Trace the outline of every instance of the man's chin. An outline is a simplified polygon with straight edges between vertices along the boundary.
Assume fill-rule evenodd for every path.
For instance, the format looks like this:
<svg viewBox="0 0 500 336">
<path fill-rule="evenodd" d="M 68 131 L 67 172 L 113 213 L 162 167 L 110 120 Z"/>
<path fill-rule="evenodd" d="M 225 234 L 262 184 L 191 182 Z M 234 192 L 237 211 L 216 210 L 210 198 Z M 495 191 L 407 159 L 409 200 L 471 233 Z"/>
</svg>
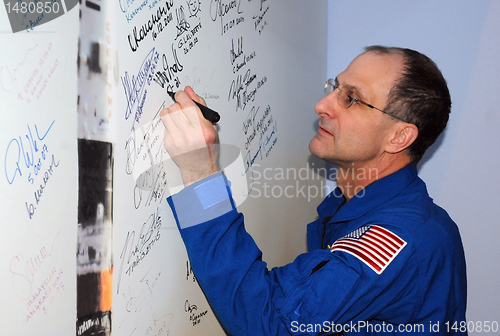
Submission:
<svg viewBox="0 0 500 336">
<path fill-rule="evenodd" d="M 320 142 L 319 139 L 318 140 L 316 136 L 310 141 L 309 145 L 309 149 L 311 153 L 312 154 L 318 158 L 324 160 L 325 160 L 325 154 L 321 147 L 322 147 Z"/>
</svg>

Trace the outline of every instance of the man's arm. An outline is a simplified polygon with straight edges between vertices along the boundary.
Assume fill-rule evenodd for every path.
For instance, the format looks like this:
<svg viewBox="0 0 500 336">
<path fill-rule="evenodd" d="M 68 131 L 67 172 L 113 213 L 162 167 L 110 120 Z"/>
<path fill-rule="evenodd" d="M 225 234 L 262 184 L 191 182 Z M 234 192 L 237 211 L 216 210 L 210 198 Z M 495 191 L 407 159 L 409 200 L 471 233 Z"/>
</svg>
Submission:
<svg viewBox="0 0 500 336">
<path fill-rule="evenodd" d="M 269 271 L 265 262 L 262 261 L 262 254 L 252 238 L 245 230 L 243 215 L 236 211 L 225 177 L 220 173 L 194 183 L 168 199 L 176 219 L 195 274 L 214 311 L 227 330 L 233 335 L 307 335 L 316 333 L 305 332 L 297 326 L 315 321 L 328 322 L 334 312 L 360 276 L 348 267 L 344 267 L 342 278 L 329 274 L 327 278 L 322 279 L 321 266 L 332 259 L 332 254 L 324 250 L 300 255 L 294 263 Z M 225 189 L 225 199 L 214 194 L 222 195 L 221 189 Z M 325 303 L 318 296 L 328 299 Z M 204 189 L 214 191 L 206 194 Z M 303 312 L 306 314 L 303 318 L 299 315 Z"/>
</svg>

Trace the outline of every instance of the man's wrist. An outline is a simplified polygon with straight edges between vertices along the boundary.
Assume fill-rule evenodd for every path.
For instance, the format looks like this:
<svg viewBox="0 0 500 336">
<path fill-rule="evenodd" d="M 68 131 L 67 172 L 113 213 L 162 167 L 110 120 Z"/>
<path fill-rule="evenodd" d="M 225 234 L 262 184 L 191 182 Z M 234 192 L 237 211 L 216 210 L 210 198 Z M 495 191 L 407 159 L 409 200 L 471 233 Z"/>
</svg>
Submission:
<svg viewBox="0 0 500 336">
<path fill-rule="evenodd" d="M 184 186 L 186 187 L 203 179 L 210 176 L 220 172 L 221 170 L 219 166 L 220 165 L 216 165 L 218 166 L 210 167 L 210 169 L 202 170 L 189 170 L 185 169 L 181 170 L 182 180 L 183 178 Z"/>
<path fill-rule="evenodd" d="M 185 188 L 177 194 L 171 196 L 167 199 L 173 211 L 180 228 L 182 229 L 202 223 L 218 217 L 235 209 L 229 186 L 229 182 L 225 177 L 223 172 L 218 172 L 202 180 L 192 183 L 193 185 Z"/>
</svg>

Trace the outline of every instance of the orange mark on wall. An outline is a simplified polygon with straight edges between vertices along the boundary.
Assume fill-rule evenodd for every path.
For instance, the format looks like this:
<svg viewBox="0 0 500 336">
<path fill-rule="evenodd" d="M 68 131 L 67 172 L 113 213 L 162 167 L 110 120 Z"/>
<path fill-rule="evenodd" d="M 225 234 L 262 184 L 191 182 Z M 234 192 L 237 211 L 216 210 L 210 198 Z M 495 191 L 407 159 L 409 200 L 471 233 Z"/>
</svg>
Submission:
<svg viewBox="0 0 500 336">
<path fill-rule="evenodd" d="M 111 311 L 112 305 L 112 292 L 113 288 L 112 284 L 113 268 L 108 269 L 110 270 L 102 271 L 101 274 L 101 285 L 100 308 L 103 312 L 107 311 Z"/>
</svg>

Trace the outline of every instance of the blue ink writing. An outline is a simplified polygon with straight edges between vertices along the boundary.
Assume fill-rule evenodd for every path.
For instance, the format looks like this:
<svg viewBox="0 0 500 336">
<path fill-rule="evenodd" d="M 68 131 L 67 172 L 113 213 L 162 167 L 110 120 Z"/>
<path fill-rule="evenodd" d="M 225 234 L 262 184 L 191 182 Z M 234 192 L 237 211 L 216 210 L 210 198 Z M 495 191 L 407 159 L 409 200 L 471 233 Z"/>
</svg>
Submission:
<svg viewBox="0 0 500 336">
<path fill-rule="evenodd" d="M 37 176 L 42 164 L 42 159 L 45 160 L 47 156 L 48 148 L 46 144 L 41 143 L 49 133 L 55 121 L 53 121 L 45 132 L 40 132 L 37 125 L 34 125 L 35 135 L 33 134 L 31 126 L 27 124 L 28 133 L 23 136 L 20 136 L 11 140 L 8 145 L 5 153 L 4 170 L 6 179 L 9 184 L 13 184 L 17 177 L 18 176 L 23 176 L 23 172 L 33 167 L 33 174 Z M 35 182 L 30 172 L 28 176 L 28 181 L 32 184 Z M 34 157 L 39 153 L 41 157 L 37 157 L 38 160 Z"/>
<path fill-rule="evenodd" d="M 139 121 L 140 117 L 142 114 L 142 106 L 144 102 L 146 93 L 143 94 L 145 86 L 150 84 L 152 80 L 159 60 L 159 53 L 153 48 L 148 54 L 141 65 L 137 74 L 130 77 L 129 73 L 126 70 L 124 77 L 121 77 L 121 80 L 127 102 L 127 108 L 125 114 L 125 119 L 129 119 L 135 109 L 136 109 L 136 115 L 134 119 L 134 124 Z M 138 105 L 142 99 L 142 104 Z"/>
</svg>

